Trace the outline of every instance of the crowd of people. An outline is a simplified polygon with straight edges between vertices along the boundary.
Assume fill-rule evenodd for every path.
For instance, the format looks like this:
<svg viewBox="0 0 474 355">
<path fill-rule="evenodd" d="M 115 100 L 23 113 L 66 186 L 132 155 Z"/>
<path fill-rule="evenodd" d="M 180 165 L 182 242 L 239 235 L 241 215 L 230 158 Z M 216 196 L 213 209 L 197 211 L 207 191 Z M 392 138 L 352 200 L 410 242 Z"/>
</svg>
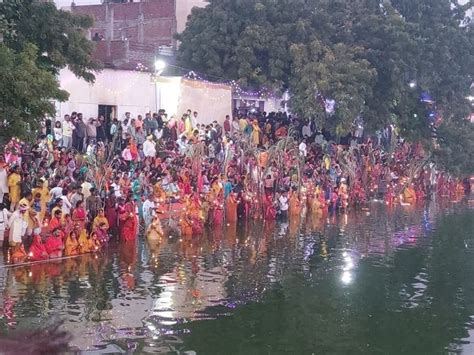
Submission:
<svg viewBox="0 0 474 355">
<path fill-rule="evenodd" d="M 241 220 L 258 219 L 268 221 L 300 218 L 303 211 L 320 216 L 356 208 L 367 208 L 370 200 L 384 201 L 386 205 L 413 205 L 435 194 L 457 199 L 471 191 L 470 179 L 459 180 L 439 170 L 426 158 L 421 145 L 404 142 L 391 124 L 371 136 L 364 135 L 362 126 L 357 123 L 349 136 L 337 138 L 315 128 L 314 122 L 301 120 L 283 113 L 236 112 L 222 122 L 202 120 L 197 112 L 188 111 L 179 119 L 169 117 L 163 109 L 157 113 L 133 116 L 128 112 L 122 120 L 113 119 L 110 123 L 102 117 L 84 120 L 81 113 L 74 112 L 53 124 L 49 121 L 43 124 L 41 133 L 33 143 L 26 143 L 14 138 L 6 145 L 0 160 L 0 242 L 9 241 L 11 262 L 37 261 L 96 252 L 107 246 L 110 237 L 126 242 L 135 241 L 141 230 L 151 240 L 160 241 L 166 229 L 184 236 L 200 235 L 206 227 L 217 228 L 225 223 L 236 223 Z M 162 224 L 163 220 L 168 221 L 165 229 Z"/>
</svg>

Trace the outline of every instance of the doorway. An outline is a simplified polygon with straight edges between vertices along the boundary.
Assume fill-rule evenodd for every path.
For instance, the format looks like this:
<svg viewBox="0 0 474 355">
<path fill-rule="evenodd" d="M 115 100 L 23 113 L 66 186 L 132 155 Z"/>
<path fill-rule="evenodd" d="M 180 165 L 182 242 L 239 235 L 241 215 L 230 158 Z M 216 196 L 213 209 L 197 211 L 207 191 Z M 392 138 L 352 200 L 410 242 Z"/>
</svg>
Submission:
<svg viewBox="0 0 474 355">
<path fill-rule="evenodd" d="M 98 117 L 103 116 L 105 121 L 105 133 L 106 137 L 110 140 L 111 139 L 110 134 L 110 127 L 114 118 L 116 118 L 117 108 L 116 106 L 110 105 L 98 105 Z"/>
</svg>

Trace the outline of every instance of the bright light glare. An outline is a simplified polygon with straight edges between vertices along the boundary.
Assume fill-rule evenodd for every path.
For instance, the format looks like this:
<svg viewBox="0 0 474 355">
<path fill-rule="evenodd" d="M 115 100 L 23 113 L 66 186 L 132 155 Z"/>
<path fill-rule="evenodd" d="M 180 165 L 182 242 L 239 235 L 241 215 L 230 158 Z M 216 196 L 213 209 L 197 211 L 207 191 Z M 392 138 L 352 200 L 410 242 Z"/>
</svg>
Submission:
<svg viewBox="0 0 474 355">
<path fill-rule="evenodd" d="M 345 266 L 343 268 L 344 271 L 349 271 L 353 269 L 354 268 L 354 264 L 351 258 L 350 257 L 346 257 L 345 260 Z"/>
<path fill-rule="evenodd" d="M 409 83 L 409 87 L 413 89 L 414 88 L 416 87 L 416 82 L 413 81 Z"/>
<path fill-rule="evenodd" d="M 160 71 L 164 70 L 166 66 L 166 62 L 162 60 L 156 60 L 155 63 L 155 69 L 156 71 Z"/>
<path fill-rule="evenodd" d="M 343 284 L 347 285 L 351 283 L 352 281 L 352 276 L 350 272 L 348 271 L 344 271 L 341 277 L 341 280 Z"/>
</svg>

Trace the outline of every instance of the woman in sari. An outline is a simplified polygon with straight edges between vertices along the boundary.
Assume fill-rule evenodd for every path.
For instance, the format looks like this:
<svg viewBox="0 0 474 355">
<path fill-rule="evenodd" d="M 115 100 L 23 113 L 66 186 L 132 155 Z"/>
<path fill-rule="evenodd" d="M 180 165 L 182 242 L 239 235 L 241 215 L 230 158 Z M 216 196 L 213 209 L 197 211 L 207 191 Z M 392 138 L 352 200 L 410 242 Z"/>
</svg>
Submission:
<svg viewBox="0 0 474 355">
<path fill-rule="evenodd" d="M 11 252 L 11 260 L 12 264 L 16 264 L 21 263 L 25 261 L 27 257 L 27 254 L 24 248 L 23 244 L 17 244 L 13 246 Z"/>
<path fill-rule="evenodd" d="M 49 258 L 49 254 L 47 253 L 46 248 L 42 240 L 41 236 L 38 235 L 34 235 L 32 245 L 30 246 L 29 253 L 29 257 L 30 261 L 40 261 L 45 260 Z"/>
<path fill-rule="evenodd" d="M 68 236 L 66 239 L 65 248 L 65 255 L 68 256 L 75 256 L 80 254 L 80 247 L 79 243 L 77 239 L 77 233 L 74 229 Z"/>
<path fill-rule="evenodd" d="M 180 220 L 180 225 L 181 235 L 184 236 L 192 236 L 193 234 L 192 222 L 188 215 L 186 214 L 182 216 L 182 217 Z"/>
<path fill-rule="evenodd" d="M 295 190 L 294 190 L 290 197 L 289 202 L 289 206 L 290 216 L 297 217 L 295 216 L 300 216 L 301 212 L 301 203 L 298 196 L 298 192 Z"/>
<path fill-rule="evenodd" d="M 256 146 L 258 146 L 260 143 L 260 133 L 261 131 L 257 120 L 254 120 L 252 124 L 252 131 L 251 135 L 252 143 Z"/>
<path fill-rule="evenodd" d="M 62 232 L 60 228 L 57 228 L 53 230 L 51 235 L 47 237 L 45 245 L 46 252 L 47 252 L 50 258 L 58 258 L 62 257 L 64 247 L 62 237 L 63 237 Z"/>
<path fill-rule="evenodd" d="M 219 226 L 223 224 L 224 211 L 223 200 L 223 194 L 221 189 L 221 192 L 218 194 L 214 204 L 212 220 L 212 225 L 217 226 Z"/>
<path fill-rule="evenodd" d="M 93 250 L 90 249 L 91 246 L 89 240 L 87 232 L 85 229 L 78 229 L 80 230 L 77 230 L 79 234 L 78 242 L 79 244 L 79 252 L 80 254 L 84 254 L 92 252 Z"/>
<path fill-rule="evenodd" d="M 21 168 L 18 167 L 14 168 L 12 173 L 8 176 L 8 180 L 7 180 L 9 191 L 9 196 L 11 204 L 11 211 L 14 211 L 18 204 L 20 200 L 21 196 L 20 184 L 21 180 L 20 169 Z"/>
<path fill-rule="evenodd" d="M 138 224 L 137 220 L 135 204 L 130 196 L 128 196 L 125 205 L 120 213 L 119 217 L 122 223 L 122 229 L 121 227 L 120 237 L 122 241 L 131 241 L 136 239 L 137 233 Z"/>
<path fill-rule="evenodd" d="M 85 229 L 87 215 L 85 210 L 83 201 L 82 200 L 77 202 L 74 210 L 72 214 L 72 220 L 74 224 L 79 226 L 79 230 L 81 231 Z"/>
<path fill-rule="evenodd" d="M 199 198 L 199 194 L 194 193 L 189 202 L 187 209 L 187 213 L 192 224 L 193 235 L 198 235 L 202 234 L 204 228 L 201 210 L 201 204 Z"/>
<path fill-rule="evenodd" d="M 105 214 L 108 224 L 109 227 L 112 232 L 116 232 L 117 228 L 117 218 L 116 201 L 116 197 L 114 192 L 112 188 L 105 202 Z"/>
<path fill-rule="evenodd" d="M 153 218 L 152 222 L 148 225 L 146 233 L 147 239 L 150 241 L 160 241 L 164 234 L 163 231 L 160 219 L 159 218 L 156 214 Z"/>
<path fill-rule="evenodd" d="M 94 218 L 92 226 L 92 231 L 94 231 L 102 225 L 103 225 L 106 232 L 109 230 L 109 224 L 108 220 L 105 216 L 105 212 L 103 208 L 100 208 L 98 212 L 98 215 Z"/>
<path fill-rule="evenodd" d="M 90 239 L 93 239 L 94 241 L 100 248 L 104 246 L 108 243 L 109 239 L 108 229 L 108 225 L 106 222 L 97 223 L 91 234 Z"/>
<path fill-rule="evenodd" d="M 238 202 L 237 200 L 237 196 L 235 193 L 231 193 L 228 197 L 226 201 L 226 221 L 229 223 L 233 223 L 237 222 L 237 206 Z"/>
<path fill-rule="evenodd" d="M 48 225 L 49 230 L 52 232 L 56 229 L 61 227 L 62 226 L 62 222 L 61 219 L 62 213 L 61 209 L 56 209 L 54 212 L 53 216 L 49 222 Z"/>
</svg>

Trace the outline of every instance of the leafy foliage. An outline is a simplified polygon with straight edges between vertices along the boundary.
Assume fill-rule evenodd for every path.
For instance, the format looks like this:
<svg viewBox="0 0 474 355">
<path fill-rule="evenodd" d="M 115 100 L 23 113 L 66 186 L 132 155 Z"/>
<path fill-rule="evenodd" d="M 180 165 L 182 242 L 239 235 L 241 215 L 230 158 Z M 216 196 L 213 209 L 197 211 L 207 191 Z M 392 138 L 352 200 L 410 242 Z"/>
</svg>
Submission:
<svg viewBox="0 0 474 355">
<path fill-rule="evenodd" d="M 100 64 L 92 59 L 93 44 L 84 37 L 83 32 L 93 23 L 89 17 L 78 16 L 57 9 L 53 3 L 46 3 L 30 0 L 15 0 L 0 3 L 0 33 L 2 40 L 0 44 L 0 139 L 7 139 L 13 135 L 23 137 L 27 136 L 38 127 L 39 121 L 47 115 L 54 115 L 55 110 L 53 100 L 63 101 L 67 99 L 68 94 L 59 88 L 59 84 L 55 76 L 63 68 L 67 67 L 78 76 L 89 82 L 94 82 L 93 71 L 100 69 Z"/>
<path fill-rule="evenodd" d="M 454 123 L 444 123 L 439 127 L 438 132 L 439 140 L 438 138 L 439 146 L 434 151 L 434 158 L 438 163 L 452 173 L 460 176 L 465 175 L 470 175 L 474 174 L 474 124 L 465 120 L 464 122 Z"/>
<path fill-rule="evenodd" d="M 210 0 L 207 7 L 193 10 L 185 31 L 177 37 L 181 42 L 177 58 L 182 65 L 203 73 L 214 79 L 232 79 L 249 88 L 265 88 L 274 92 L 290 91 L 292 111 L 302 117 L 315 119 L 319 126 L 339 135 L 347 134 L 358 115 L 363 117 L 367 129 L 373 131 L 394 123 L 406 138 L 431 143 L 431 132 L 427 121 L 428 108 L 420 99 L 422 93 L 428 93 L 436 102 L 436 109 L 446 122 L 461 122 L 470 110 L 466 97 L 473 79 L 474 57 L 474 39 L 471 26 L 466 25 L 466 8 L 451 0 L 369 0 L 361 1 L 289 0 Z M 329 118 L 319 98 L 329 98 L 336 100 L 336 112 Z M 416 87 L 409 87 L 411 82 L 416 83 Z"/>
<path fill-rule="evenodd" d="M 45 114 L 53 115 L 55 111 L 55 107 L 51 100 L 53 98 L 59 100 L 67 100 L 68 94 L 64 91 L 59 89 L 58 82 L 53 74 L 38 67 L 35 62 L 37 55 L 37 48 L 30 43 L 23 51 L 18 54 L 3 45 L 0 45 L 0 87 L 0 139 L 7 139 L 13 136 L 18 136 L 23 137 L 33 130 L 37 127 L 38 118 L 42 118 Z"/>
</svg>

